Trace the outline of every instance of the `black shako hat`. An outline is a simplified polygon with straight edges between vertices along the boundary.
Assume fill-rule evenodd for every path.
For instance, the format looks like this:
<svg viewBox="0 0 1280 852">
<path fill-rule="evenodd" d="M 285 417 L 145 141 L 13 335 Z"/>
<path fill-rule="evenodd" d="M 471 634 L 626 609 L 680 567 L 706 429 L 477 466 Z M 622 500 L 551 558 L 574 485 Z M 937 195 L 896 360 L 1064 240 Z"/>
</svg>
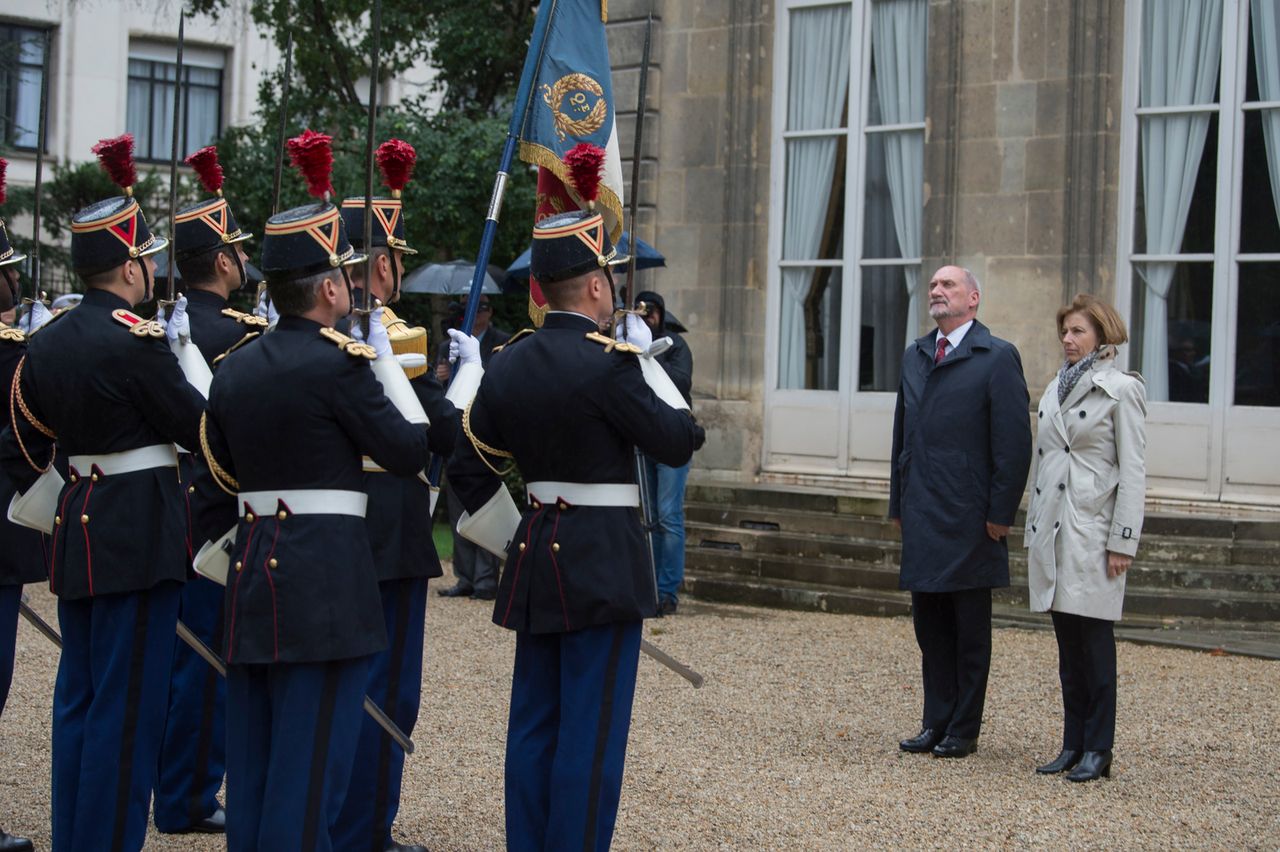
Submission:
<svg viewBox="0 0 1280 852">
<path fill-rule="evenodd" d="M 417 254 L 417 250 L 409 246 L 406 240 L 402 202 L 400 198 L 375 197 L 372 201 L 373 225 L 371 231 L 371 247 L 387 247 L 400 250 L 406 254 Z M 350 197 L 342 201 L 341 214 L 346 231 L 353 246 L 358 250 L 367 251 L 364 242 L 365 197 Z"/>
<path fill-rule="evenodd" d="M 334 270 L 364 261 L 366 256 L 355 251 L 349 239 L 338 209 L 327 201 L 297 207 L 277 213 L 267 220 L 264 230 L 261 270 L 268 282 L 295 280 L 328 270 Z"/>
<path fill-rule="evenodd" d="M 27 256 L 17 251 L 11 244 L 4 221 L 0 218 L 0 267 L 19 263 L 26 260 Z"/>
<path fill-rule="evenodd" d="M 569 279 L 596 269 L 606 269 L 616 255 L 603 216 L 594 212 L 578 210 L 555 215 L 544 219 L 534 227 L 529 274 L 540 283 L 553 283 Z"/>
<path fill-rule="evenodd" d="M 77 212 L 71 222 L 71 256 L 73 269 L 80 275 L 92 275 L 118 266 L 128 261 L 160 252 L 168 246 L 168 239 L 151 235 L 140 206 L 132 196 L 117 196 L 93 203 Z"/>
<path fill-rule="evenodd" d="M 214 196 L 185 207 L 176 213 L 174 235 L 176 256 L 181 260 L 204 252 L 250 239 L 252 235 L 241 230 L 222 192 L 224 178 L 215 146 L 207 146 L 187 157 L 185 162 L 194 169 L 203 187 Z"/>
</svg>

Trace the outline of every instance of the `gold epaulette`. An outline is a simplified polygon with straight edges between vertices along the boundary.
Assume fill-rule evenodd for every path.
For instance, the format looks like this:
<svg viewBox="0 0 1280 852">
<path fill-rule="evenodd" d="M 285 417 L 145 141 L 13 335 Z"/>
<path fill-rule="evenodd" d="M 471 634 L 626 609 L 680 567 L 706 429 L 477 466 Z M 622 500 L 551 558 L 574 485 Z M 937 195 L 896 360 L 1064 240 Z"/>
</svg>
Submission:
<svg viewBox="0 0 1280 852">
<path fill-rule="evenodd" d="M 0 342 L 18 344 L 23 344 L 26 340 L 26 335 L 19 329 L 7 326 L 0 322 Z"/>
<path fill-rule="evenodd" d="M 129 327 L 130 333 L 139 338 L 163 338 L 165 334 L 165 328 L 161 323 L 155 320 L 146 320 L 130 311 L 123 309 L 115 309 L 110 316 L 118 322 Z"/>
<path fill-rule="evenodd" d="M 374 360 L 378 357 L 375 349 L 370 345 L 359 341 L 332 328 L 325 328 L 320 329 L 320 335 L 325 339 L 337 345 L 340 350 L 353 357 L 361 357 L 370 360 Z"/>
<path fill-rule="evenodd" d="M 397 355 L 406 354 L 418 354 L 428 358 L 428 336 L 425 328 L 412 326 L 393 312 L 389 307 L 383 307 L 382 322 L 387 330 L 393 353 Z M 407 378 L 412 379 L 429 372 L 426 361 L 420 367 L 408 367 L 404 369 Z"/>
<path fill-rule="evenodd" d="M 584 336 L 589 340 L 604 345 L 606 352 L 615 351 L 624 353 L 641 354 L 644 350 L 633 344 L 619 341 L 597 332 L 589 332 Z"/>
<path fill-rule="evenodd" d="M 228 317 L 236 320 L 238 323 L 253 327 L 265 329 L 269 323 L 267 318 L 261 317 L 251 313 L 244 312 L 228 307 L 221 311 L 222 316 Z"/>
<path fill-rule="evenodd" d="M 496 353 L 535 333 L 536 329 L 532 328 L 524 328 L 512 335 L 504 342 L 492 348 L 492 353 Z"/>
<path fill-rule="evenodd" d="M 225 351 L 214 358 L 212 362 L 212 366 L 216 366 L 230 354 L 251 341 L 261 336 L 261 332 L 254 331 L 246 334 L 238 341 Z"/>
</svg>

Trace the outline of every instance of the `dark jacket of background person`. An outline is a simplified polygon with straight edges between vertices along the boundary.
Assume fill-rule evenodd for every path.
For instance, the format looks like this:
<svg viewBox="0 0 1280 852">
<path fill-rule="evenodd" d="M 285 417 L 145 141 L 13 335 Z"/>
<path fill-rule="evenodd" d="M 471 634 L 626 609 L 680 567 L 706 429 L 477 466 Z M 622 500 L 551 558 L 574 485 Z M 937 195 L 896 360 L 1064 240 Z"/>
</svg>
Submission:
<svg viewBox="0 0 1280 852">
<path fill-rule="evenodd" d="M 693 362 L 691 351 L 681 335 L 667 326 L 665 301 L 661 295 L 652 291 L 645 291 L 637 294 L 637 300 L 655 306 L 661 311 L 662 319 L 657 328 L 653 332 L 654 340 L 664 337 L 670 337 L 673 345 L 657 358 L 687 403 L 692 405 L 691 393 Z"/>
<path fill-rule="evenodd" d="M 1050 610 L 1114 622 L 1121 617 L 1127 572 L 1111 578 L 1107 574 L 1108 551 L 1133 557 L 1136 553 L 1144 517 L 1145 477 L 1145 393 L 1142 378 L 1116 369 L 1113 357 L 1100 357 L 1059 406 L 1057 377 L 1049 383 L 1037 409 L 1038 427 L 1025 534 L 1031 610 L 1041 612 Z"/>
<path fill-rule="evenodd" d="M 905 355 L 895 414 L 889 516 L 901 520 L 903 542 L 899 588 L 921 592 L 948 592 L 1010 585 L 1007 541 L 990 539 L 985 522 L 1012 525 L 1026 483 L 1031 451 L 1028 395 L 1019 354 L 1012 343 L 993 337 L 985 326 L 976 320 L 954 352 L 935 368 L 936 329 L 915 341 Z"/>
</svg>

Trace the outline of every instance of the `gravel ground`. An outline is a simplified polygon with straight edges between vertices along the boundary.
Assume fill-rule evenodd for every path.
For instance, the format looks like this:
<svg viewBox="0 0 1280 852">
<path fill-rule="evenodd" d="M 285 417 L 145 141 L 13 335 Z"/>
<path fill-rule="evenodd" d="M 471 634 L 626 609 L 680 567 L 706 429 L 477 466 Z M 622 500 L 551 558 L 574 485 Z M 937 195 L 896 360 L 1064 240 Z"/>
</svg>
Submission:
<svg viewBox="0 0 1280 852">
<path fill-rule="evenodd" d="M 1058 753 L 1060 713 L 1054 640 L 1050 632 L 997 629 L 984 732 L 978 754 L 957 762 L 899 753 L 895 741 L 917 730 L 920 702 L 918 655 L 909 621 L 767 610 L 685 601 L 678 616 L 648 624 L 647 637 L 707 676 L 700 691 L 643 657 L 616 838 L 615 849 L 846 849 L 862 847 L 969 847 L 1280 848 L 1280 773 L 1274 755 L 1280 726 L 1280 663 L 1121 643 L 1117 761 L 1111 779 L 1081 786 L 1033 774 L 1034 765 Z M 442 850 L 502 848 L 502 757 L 513 635 L 489 623 L 489 605 L 432 595 L 428 609 L 427 668 L 421 719 L 414 734 L 419 751 L 408 760 L 397 836 Z M 0 824 L 48 848 L 50 703 L 57 655 L 25 622 L 19 629 L 16 679 L 0 729 Z M 153 835 L 147 849 L 219 849 L 214 839 Z M 34 605 L 52 619 L 53 598 L 33 586 Z"/>
</svg>

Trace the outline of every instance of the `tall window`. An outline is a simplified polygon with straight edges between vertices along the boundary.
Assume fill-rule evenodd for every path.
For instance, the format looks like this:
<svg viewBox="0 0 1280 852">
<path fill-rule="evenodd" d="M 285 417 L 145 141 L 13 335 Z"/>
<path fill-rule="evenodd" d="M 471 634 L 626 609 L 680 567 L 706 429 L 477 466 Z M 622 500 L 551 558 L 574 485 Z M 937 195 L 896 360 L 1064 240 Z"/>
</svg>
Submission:
<svg viewBox="0 0 1280 852">
<path fill-rule="evenodd" d="M 920 271 L 927 0 L 868 0 L 822 5 L 793 0 L 787 14 L 786 122 L 780 138 L 785 151 L 785 181 L 782 198 L 777 386 L 781 389 L 840 390 L 842 381 L 861 391 L 896 391 L 902 351 L 916 324 L 915 297 Z M 845 347 L 851 363 L 842 371 L 841 356 L 843 335 L 853 335 Z"/>
<path fill-rule="evenodd" d="M 48 30 L 0 23 L 0 109 L 2 113 L 3 142 L 12 148 L 34 150 L 38 142 L 38 128 L 41 86 Z"/>
<path fill-rule="evenodd" d="M 1133 339 L 1132 356 L 1146 380 L 1149 400 L 1258 406 L 1280 406 L 1280 13 L 1274 0 L 1147 0 L 1142 4 L 1138 70 L 1136 182 L 1130 259 Z"/>
<path fill-rule="evenodd" d="M 127 129 L 135 138 L 137 156 L 142 159 L 166 160 L 170 157 L 173 131 L 174 91 L 177 69 L 174 49 L 158 45 L 134 44 L 129 52 Z M 212 51 L 198 51 L 193 58 L 190 52 L 184 52 L 184 83 L 180 117 L 180 157 L 215 141 L 222 127 L 223 79 L 223 55 Z"/>
</svg>

